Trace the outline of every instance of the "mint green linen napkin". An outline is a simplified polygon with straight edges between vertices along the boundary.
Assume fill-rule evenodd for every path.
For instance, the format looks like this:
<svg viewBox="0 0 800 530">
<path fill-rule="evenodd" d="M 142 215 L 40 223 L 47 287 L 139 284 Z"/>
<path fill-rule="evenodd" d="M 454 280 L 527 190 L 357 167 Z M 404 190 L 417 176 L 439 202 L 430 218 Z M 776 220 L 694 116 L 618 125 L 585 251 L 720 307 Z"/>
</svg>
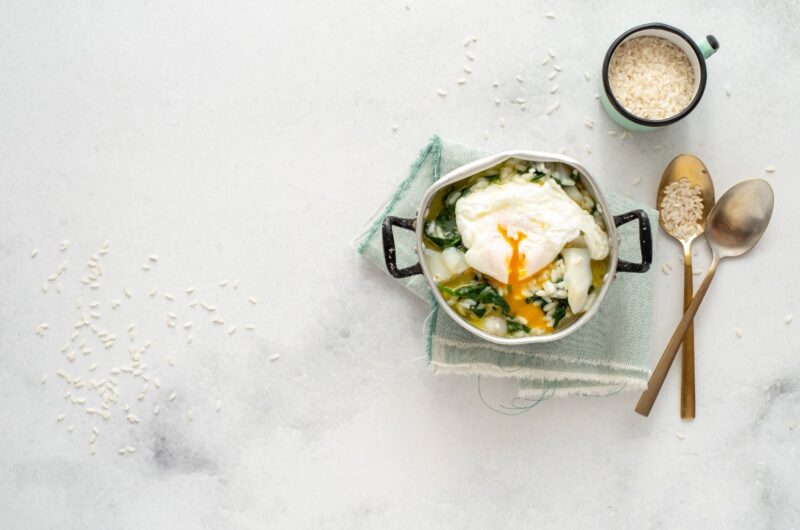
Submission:
<svg viewBox="0 0 800 530">
<path fill-rule="evenodd" d="M 596 315 L 578 331 L 558 341 L 515 347 L 492 344 L 469 333 L 439 309 L 424 277 L 420 275 L 398 280 L 412 292 L 430 303 L 432 311 L 425 327 L 428 360 L 436 372 L 513 378 L 518 380 L 519 397 L 531 399 L 576 395 L 609 395 L 619 391 L 645 388 L 650 374 L 648 365 L 654 272 L 644 274 L 619 273 Z M 435 181 L 455 168 L 486 155 L 486 153 L 433 137 L 431 141 L 421 152 L 408 177 L 402 181 L 388 202 L 368 224 L 355 242 L 357 252 L 386 272 L 380 232 L 381 223 L 386 216 L 413 217 L 424 193 Z M 398 266 L 403 267 L 417 262 L 413 232 L 395 229 Z M 635 222 L 618 228 L 620 241 L 619 256 L 636 262 L 639 254 Z M 619 194 L 605 193 L 611 212 L 616 214 L 642 208 L 648 213 L 652 226 L 657 226 L 657 212 Z"/>
</svg>

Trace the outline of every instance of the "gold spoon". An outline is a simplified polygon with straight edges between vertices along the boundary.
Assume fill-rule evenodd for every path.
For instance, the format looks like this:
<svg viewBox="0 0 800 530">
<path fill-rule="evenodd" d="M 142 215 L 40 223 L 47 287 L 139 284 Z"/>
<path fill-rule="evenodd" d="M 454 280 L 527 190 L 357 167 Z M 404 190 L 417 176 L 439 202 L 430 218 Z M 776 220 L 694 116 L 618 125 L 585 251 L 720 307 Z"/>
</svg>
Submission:
<svg viewBox="0 0 800 530">
<path fill-rule="evenodd" d="M 674 158 L 668 165 L 663 174 L 659 185 L 656 203 L 660 214 L 660 223 L 665 232 L 680 242 L 683 246 L 684 258 L 684 312 L 689 307 L 693 298 L 693 279 L 691 246 L 694 239 L 703 234 L 707 217 L 716 200 L 712 181 L 707 169 L 701 160 L 692 155 L 682 154 Z M 684 178 L 688 180 L 690 187 L 700 187 L 703 207 L 701 219 L 697 221 L 700 228 L 698 232 L 687 238 L 683 239 L 665 226 L 662 204 L 667 186 Z M 694 358 L 694 324 L 690 322 L 683 340 L 681 380 L 681 419 L 693 419 L 695 415 L 695 381 Z"/>
<path fill-rule="evenodd" d="M 725 258 L 741 256 L 753 248 L 758 242 L 769 224 L 774 204 L 774 194 L 769 184 L 761 179 L 748 179 L 737 184 L 724 193 L 709 214 L 706 224 L 706 239 L 712 251 L 712 262 L 704 279 L 663 353 L 635 409 L 641 415 L 648 416 L 684 336 L 696 313 L 710 285 L 720 261 Z"/>
</svg>

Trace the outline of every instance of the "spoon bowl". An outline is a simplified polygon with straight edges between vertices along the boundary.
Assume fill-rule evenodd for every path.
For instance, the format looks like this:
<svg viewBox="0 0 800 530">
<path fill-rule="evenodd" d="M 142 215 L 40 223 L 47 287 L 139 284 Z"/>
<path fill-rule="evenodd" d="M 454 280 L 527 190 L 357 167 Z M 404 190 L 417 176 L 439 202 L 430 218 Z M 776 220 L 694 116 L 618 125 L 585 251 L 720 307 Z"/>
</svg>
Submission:
<svg viewBox="0 0 800 530">
<path fill-rule="evenodd" d="M 703 233 L 709 213 L 715 203 L 715 193 L 713 183 L 705 164 L 697 157 L 687 154 L 682 154 L 675 157 L 666 168 L 659 183 L 656 204 L 661 214 L 662 206 L 666 188 L 671 184 L 686 178 L 690 186 L 700 188 L 703 207 L 701 218 L 698 222 L 701 228 L 699 232 L 687 241 L 682 240 L 665 225 L 663 214 L 660 218 L 660 223 L 662 227 L 669 235 L 685 244 Z"/>
<path fill-rule="evenodd" d="M 707 239 L 713 253 L 718 259 L 743 255 L 755 246 L 761 238 L 770 220 L 774 205 L 774 194 L 770 185 L 762 179 L 749 179 L 736 184 L 724 194 L 709 215 L 707 222 Z"/>
<path fill-rule="evenodd" d="M 691 323 L 710 285 L 721 259 L 743 255 L 753 248 L 760 240 L 770 221 L 774 205 L 774 194 L 769 184 L 762 179 L 752 179 L 740 182 L 724 193 L 710 213 L 707 222 L 707 238 L 713 254 L 712 261 L 706 276 L 665 349 L 635 409 L 641 415 L 648 416 L 661 388 L 686 331 Z"/>
</svg>

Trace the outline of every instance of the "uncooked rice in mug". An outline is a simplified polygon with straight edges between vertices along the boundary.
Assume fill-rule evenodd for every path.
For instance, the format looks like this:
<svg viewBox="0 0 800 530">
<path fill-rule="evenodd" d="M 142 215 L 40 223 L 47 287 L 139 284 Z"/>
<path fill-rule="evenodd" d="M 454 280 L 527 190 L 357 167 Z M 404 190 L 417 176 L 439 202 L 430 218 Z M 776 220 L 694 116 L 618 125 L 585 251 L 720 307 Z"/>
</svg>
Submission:
<svg viewBox="0 0 800 530">
<path fill-rule="evenodd" d="M 657 37 L 637 37 L 621 44 L 614 52 L 609 65 L 608 77 L 613 95 L 624 108 L 636 116 L 650 120 L 658 120 L 667 119 L 679 113 L 689 105 L 694 95 L 694 71 L 687 56 L 679 47 L 665 39 Z"/>
</svg>

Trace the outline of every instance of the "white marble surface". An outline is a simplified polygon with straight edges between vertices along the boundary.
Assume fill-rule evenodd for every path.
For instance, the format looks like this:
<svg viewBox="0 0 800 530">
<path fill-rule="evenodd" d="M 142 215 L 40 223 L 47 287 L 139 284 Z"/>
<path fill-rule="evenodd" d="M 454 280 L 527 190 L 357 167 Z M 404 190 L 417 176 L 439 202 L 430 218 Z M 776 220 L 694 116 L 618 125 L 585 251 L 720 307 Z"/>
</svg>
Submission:
<svg viewBox="0 0 800 530">
<path fill-rule="evenodd" d="M 204 528 L 796 528 L 800 524 L 799 431 L 800 369 L 797 322 L 784 324 L 785 315 L 798 311 L 796 208 L 800 156 L 796 143 L 800 46 L 798 2 L 624 1 L 598 7 L 552 2 L 404 1 L 48 2 L 7 0 L 0 7 L 0 527 L 9 529 Z M 633 414 L 636 395 L 550 401 L 518 417 L 501 416 L 483 406 L 472 378 L 433 376 L 422 359 L 425 306 L 354 255 L 347 243 L 389 192 L 432 133 L 492 150 L 520 147 L 567 151 L 582 160 L 608 189 L 625 191 L 652 205 L 662 167 L 678 152 L 692 152 L 706 160 L 719 191 L 773 163 L 777 203 L 772 225 L 756 252 L 723 265 L 698 318 L 698 420 L 685 424 L 678 417 L 678 379 L 673 372 L 649 420 Z M 605 48 L 624 29 L 653 19 L 674 23 L 698 38 L 713 32 L 722 44 L 712 61 L 706 97 L 690 119 L 665 131 L 619 140 L 595 100 L 596 78 Z M 139 401 L 122 375 L 123 396 L 107 423 L 61 397 L 67 387 L 54 373 L 61 368 L 80 375 L 95 361 L 98 377 L 125 360 L 128 322 L 136 322 L 137 342 L 153 341 L 144 358 L 162 384 Z M 659 354 L 680 314 L 680 274 L 659 271 L 665 261 L 677 266 L 678 245 L 662 238 L 656 254 L 657 293 L 652 358 Z M 121 336 L 115 346 L 68 363 L 60 350 L 78 316 L 77 299 L 101 301 L 99 325 Z M 111 240 L 99 291 L 81 285 L 86 259 L 105 239 Z M 557 54 L 560 110 L 547 117 L 549 68 L 540 64 L 549 46 Z M 190 284 L 198 298 L 217 304 L 226 324 L 216 327 L 205 310 L 187 305 Z M 70 261 L 59 293 L 39 289 L 64 256 Z M 513 394 L 513 384 L 488 382 L 483 387 L 489 401 L 504 404 Z M 466 75 L 464 39 L 475 35 L 473 73 Z M 528 111 L 491 101 L 527 96 Z M 94 457 L 88 452 L 92 425 L 100 428 Z M 186 345 L 182 323 L 194 320 L 192 345 Z M 135 425 L 125 422 L 124 403 L 142 419 Z M 149 273 L 139 268 L 153 252 L 160 257 Z M 223 278 L 239 279 L 239 290 L 217 286 Z M 164 325 L 168 310 L 178 313 L 176 330 Z M 51 324 L 42 338 L 34 333 L 40 322 Z M 594 131 L 582 126 L 584 115 L 595 119 Z M 62 238 L 72 241 L 67 253 L 57 251 Z M 137 452 L 120 456 L 116 450 L 129 444 Z"/>
</svg>

